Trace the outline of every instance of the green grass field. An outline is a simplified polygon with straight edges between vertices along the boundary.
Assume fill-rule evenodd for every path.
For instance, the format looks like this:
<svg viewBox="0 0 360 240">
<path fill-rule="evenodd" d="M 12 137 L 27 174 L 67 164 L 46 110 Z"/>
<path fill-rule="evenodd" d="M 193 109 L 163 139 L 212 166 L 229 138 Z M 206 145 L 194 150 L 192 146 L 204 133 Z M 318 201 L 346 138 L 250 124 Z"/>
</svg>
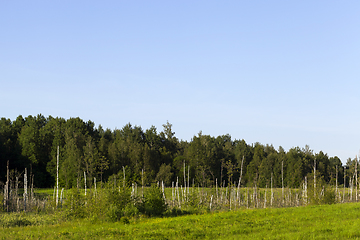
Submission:
<svg viewBox="0 0 360 240">
<path fill-rule="evenodd" d="M 66 239 L 356 239 L 360 238 L 360 203 L 347 203 L 345 204 L 311 206 L 294 208 L 260 209 L 247 209 L 234 211 L 183 216 L 168 218 L 150 218 L 130 219 L 129 223 L 118 222 L 114 223 L 85 220 L 78 220 L 58 222 L 55 216 L 44 215 L 42 220 L 40 215 L 26 214 L 15 214 L 9 215 L 2 213 L 0 221 L 10 221 L 6 218 L 13 217 L 13 221 L 33 225 L 20 227 L 0 227 L 0 239 L 53 239 L 57 238 Z"/>
</svg>

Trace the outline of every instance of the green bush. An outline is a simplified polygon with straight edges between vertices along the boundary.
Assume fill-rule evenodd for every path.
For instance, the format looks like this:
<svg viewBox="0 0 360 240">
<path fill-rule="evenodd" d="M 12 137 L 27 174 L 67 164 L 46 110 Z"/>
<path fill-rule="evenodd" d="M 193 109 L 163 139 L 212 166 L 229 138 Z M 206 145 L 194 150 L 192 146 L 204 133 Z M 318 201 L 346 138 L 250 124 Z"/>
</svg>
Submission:
<svg viewBox="0 0 360 240">
<path fill-rule="evenodd" d="M 119 221 L 121 218 L 123 214 L 121 209 L 117 206 L 113 204 L 111 204 L 108 209 L 106 215 L 109 220 L 113 222 Z"/>
<path fill-rule="evenodd" d="M 163 197 L 163 194 L 160 188 L 155 185 L 152 185 L 145 193 L 144 197 L 142 201 L 142 202 L 138 208 L 140 211 L 148 216 L 160 216 L 164 214 L 167 209 L 167 206 Z"/>
<path fill-rule="evenodd" d="M 326 187 L 325 186 L 324 191 L 321 201 L 322 204 L 335 204 L 336 202 L 336 196 L 335 191 L 333 191 L 330 187 Z"/>
<path fill-rule="evenodd" d="M 106 198 L 107 207 L 106 205 L 107 211 L 107 217 L 112 221 L 119 221 L 125 214 L 126 207 L 130 204 L 132 199 L 131 198 L 130 190 L 127 188 L 122 188 L 120 192 L 119 190 L 114 188 L 115 189 L 107 189 Z M 132 212 L 136 212 L 136 210 L 130 210 L 128 206 L 127 212 L 128 210 L 128 215 L 132 211 Z"/>
<path fill-rule="evenodd" d="M 86 216 L 85 201 L 84 196 L 82 196 L 77 188 L 73 188 L 68 192 L 67 201 L 67 213 L 68 217 L 79 218 L 83 218 Z"/>
<path fill-rule="evenodd" d="M 309 202 L 311 205 L 328 204 L 332 204 L 336 203 L 336 198 L 335 191 L 329 186 L 324 186 L 322 187 L 318 187 L 314 195 L 314 188 L 312 187 L 311 186 L 308 190 Z"/>
<path fill-rule="evenodd" d="M 125 206 L 124 212 L 124 216 L 131 217 L 137 216 L 139 214 L 139 210 L 133 202 L 129 203 Z"/>
</svg>

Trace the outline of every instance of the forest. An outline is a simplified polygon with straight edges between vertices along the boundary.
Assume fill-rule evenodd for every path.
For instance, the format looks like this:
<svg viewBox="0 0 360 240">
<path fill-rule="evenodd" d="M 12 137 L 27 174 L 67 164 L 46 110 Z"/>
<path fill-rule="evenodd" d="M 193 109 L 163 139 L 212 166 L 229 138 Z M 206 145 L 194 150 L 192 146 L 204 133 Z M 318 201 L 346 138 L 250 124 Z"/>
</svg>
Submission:
<svg viewBox="0 0 360 240">
<path fill-rule="evenodd" d="M 47 188 L 54 187 L 56 180 L 56 161 L 59 156 L 59 185 L 64 188 L 81 187 L 84 182 L 84 171 L 87 177 L 87 186 L 91 187 L 95 179 L 102 183 L 121 176 L 126 176 L 126 180 L 148 186 L 162 180 L 166 186 L 171 186 L 176 181 L 183 185 L 185 175 L 194 186 L 210 187 L 216 184 L 224 186 L 237 185 L 241 179 L 241 186 L 252 186 L 265 187 L 270 185 L 270 178 L 274 187 L 286 186 L 292 188 L 300 187 L 305 176 L 313 176 L 314 167 L 319 178 L 326 183 L 335 185 L 336 177 L 339 184 L 348 184 L 354 174 L 357 163 L 357 158 L 349 159 L 344 167 L 339 157 L 329 157 L 325 152 L 314 153 L 307 145 L 303 148 L 294 147 L 286 151 L 281 147 L 275 149 L 272 145 L 257 143 L 249 144 L 244 140 L 233 139 L 227 134 L 215 137 L 207 135 L 203 135 L 201 131 L 189 141 L 182 141 L 175 137 L 171 123 L 166 122 L 160 132 L 153 126 L 145 130 L 138 126 L 134 126 L 128 123 L 121 129 L 104 129 L 100 124 L 97 128 L 92 121 L 84 121 L 78 117 L 66 119 L 59 117 L 45 117 L 40 114 L 36 116 L 18 117 L 14 121 L 4 118 L 0 119 L 0 183 L 3 187 L 9 166 L 11 179 L 21 178 L 26 168 L 35 187 L 40 188 Z M 56 154 L 59 147 L 59 155 Z"/>
</svg>

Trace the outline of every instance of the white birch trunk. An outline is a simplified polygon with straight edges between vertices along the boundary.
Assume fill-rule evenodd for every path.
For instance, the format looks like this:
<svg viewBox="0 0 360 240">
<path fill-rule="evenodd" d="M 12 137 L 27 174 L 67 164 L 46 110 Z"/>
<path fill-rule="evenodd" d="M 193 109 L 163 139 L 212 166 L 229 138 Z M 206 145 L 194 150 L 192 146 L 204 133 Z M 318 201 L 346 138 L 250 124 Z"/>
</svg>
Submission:
<svg viewBox="0 0 360 240">
<path fill-rule="evenodd" d="M 314 159 L 314 198 L 316 198 L 316 159 Z"/>
<path fill-rule="evenodd" d="M 283 160 L 282 162 L 282 203 L 284 206 L 284 187 L 283 172 Z"/>
<path fill-rule="evenodd" d="M 86 178 L 86 173 L 84 170 L 84 186 L 85 190 L 84 188 L 85 193 L 85 197 L 86 197 L 87 191 Z"/>
<path fill-rule="evenodd" d="M 24 202 L 24 211 L 26 211 L 27 203 L 27 170 L 25 167 L 24 180 L 24 192 L 23 196 Z"/>
<path fill-rule="evenodd" d="M 56 173 L 57 177 L 56 178 L 56 207 L 58 206 L 59 192 L 59 145 L 57 148 L 57 166 L 56 170 L 57 168 Z"/>
</svg>

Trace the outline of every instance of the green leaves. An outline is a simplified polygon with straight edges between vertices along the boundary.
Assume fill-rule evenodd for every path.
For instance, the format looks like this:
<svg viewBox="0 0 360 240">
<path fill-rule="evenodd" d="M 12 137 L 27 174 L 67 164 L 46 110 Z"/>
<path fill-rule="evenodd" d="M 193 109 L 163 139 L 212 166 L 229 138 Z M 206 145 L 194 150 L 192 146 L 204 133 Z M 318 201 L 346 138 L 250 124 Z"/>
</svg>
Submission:
<svg viewBox="0 0 360 240">
<path fill-rule="evenodd" d="M 211 186 L 216 182 L 227 185 L 236 182 L 240 179 L 240 167 L 243 158 L 242 186 L 252 186 L 265 187 L 270 184 L 270 179 L 272 175 L 274 187 L 282 186 L 282 173 L 284 173 L 284 185 L 290 187 L 299 187 L 305 176 L 313 171 L 314 159 L 317 163 L 317 170 L 327 183 L 334 183 L 336 176 L 336 165 L 338 169 L 338 183 L 342 185 L 344 173 L 340 159 L 336 157 L 329 158 L 324 152 L 315 153 L 307 146 L 302 149 L 298 147 L 291 148 L 287 153 L 281 146 L 278 151 L 271 145 L 264 145 L 260 143 L 248 144 L 243 140 L 232 140 L 229 134 L 214 137 L 200 133 L 192 138 L 191 142 L 179 141 L 175 136 L 172 124 L 167 121 L 163 126 L 163 131 L 158 133 L 156 127 L 152 126 L 146 130 L 128 123 L 123 128 L 112 131 L 108 129 L 104 130 L 100 125 L 97 129 L 92 121 L 84 122 L 80 117 L 67 119 L 48 117 L 37 115 L 24 118 L 20 116 L 13 122 L 3 117 L 0 121 L 0 181 L 4 181 L 6 162 L 10 160 L 10 168 L 20 170 L 26 167 L 35 175 L 35 187 L 51 187 L 54 183 L 56 168 L 56 148 L 60 147 L 60 185 L 69 188 L 83 185 L 83 171 L 88 175 L 88 183 L 90 187 L 94 177 L 105 182 L 111 175 L 119 175 L 125 166 L 127 170 L 126 179 L 148 186 L 155 181 L 165 181 L 167 187 L 179 177 L 179 184 L 184 185 L 184 176 L 190 181 L 203 186 Z M 345 173 L 349 176 L 354 173 L 355 159 L 349 159 Z"/>
</svg>

